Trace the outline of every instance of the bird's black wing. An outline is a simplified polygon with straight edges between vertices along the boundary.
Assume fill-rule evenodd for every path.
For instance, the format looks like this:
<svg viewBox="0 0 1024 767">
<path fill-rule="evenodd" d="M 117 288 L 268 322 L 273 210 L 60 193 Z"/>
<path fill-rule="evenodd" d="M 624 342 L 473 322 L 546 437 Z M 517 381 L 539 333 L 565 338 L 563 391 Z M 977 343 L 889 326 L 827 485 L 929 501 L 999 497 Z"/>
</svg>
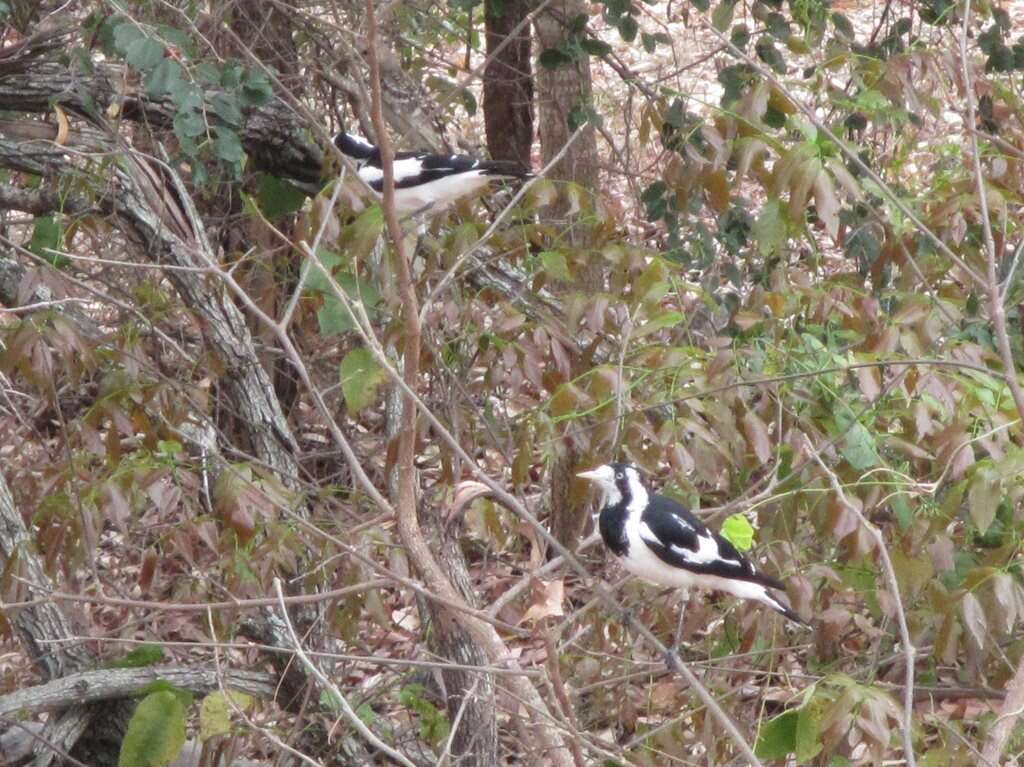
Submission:
<svg viewBox="0 0 1024 767">
<path fill-rule="evenodd" d="M 465 173 L 475 169 L 479 163 L 478 159 L 464 155 L 439 155 L 423 153 L 408 153 L 406 157 L 397 159 L 415 159 L 419 162 L 416 172 L 395 178 L 395 186 L 399 189 L 420 186 L 440 179 Z"/>
<path fill-rule="evenodd" d="M 641 537 L 659 559 L 672 566 L 695 573 L 756 582 L 771 588 L 785 588 L 781 582 L 761 573 L 725 538 L 710 530 L 682 505 L 665 496 L 653 495 L 641 518 Z"/>
<path fill-rule="evenodd" d="M 396 180 L 396 188 L 412 187 L 428 183 L 446 177 L 477 171 L 481 174 L 498 177 L 521 178 L 529 178 L 533 173 L 516 162 L 483 160 L 467 155 L 440 155 L 420 153 L 412 153 L 401 159 L 416 158 L 419 162 L 418 172 Z"/>
<path fill-rule="evenodd" d="M 652 495 L 646 508 L 641 516 L 641 520 L 653 534 L 654 538 L 665 547 L 673 547 L 696 551 L 699 546 L 698 536 L 707 534 L 707 528 L 688 509 L 672 499 L 662 495 Z"/>
</svg>

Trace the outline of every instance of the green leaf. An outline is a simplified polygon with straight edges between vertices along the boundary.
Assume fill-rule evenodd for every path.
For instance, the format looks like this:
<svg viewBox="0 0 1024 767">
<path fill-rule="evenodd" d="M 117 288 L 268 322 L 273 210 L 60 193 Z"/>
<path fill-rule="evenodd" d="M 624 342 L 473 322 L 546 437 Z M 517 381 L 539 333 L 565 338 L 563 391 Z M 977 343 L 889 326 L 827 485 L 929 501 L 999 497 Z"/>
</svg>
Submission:
<svg viewBox="0 0 1024 767">
<path fill-rule="evenodd" d="M 167 690 L 150 693 L 140 702 L 129 722 L 120 750 L 118 767 L 166 767 L 176 758 L 185 742 L 185 708 L 175 694 Z"/>
<path fill-rule="evenodd" d="M 794 734 L 794 750 L 797 764 L 809 764 L 814 757 L 824 748 L 820 738 L 820 727 L 822 719 L 822 710 L 823 700 L 813 698 L 800 707 Z"/>
<path fill-rule="evenodd" d="M 317 315 L 321 333 L 326 336 L 348 331 L 355 327 L 355 322 L 342 301 L 335 296 L 332 290 L 317 268 L 313 267 L 306 285 L 311 291 L 325 293 L 324 303 Z M 354 302 L 361 302 L 368 315 L 373 319 L 380 300 L 379 294 L 372 284 L 357 278 L 346 272 L 340 272 L 334 275 L 339 287 Z M 327 259 L 321 254 L 322 259 L 327 264 Z"/>
<path fill-rule="evenodd" d="M 894 515 L 901 530 L 905 530 L 909 527 L 913 520 L 913 512 L 905 494 L 900 493 L 891 497 L 889 503 Z"/>
<path fill-rule="evenodd" d="M 625 42 L 632 42 L 635 38 L 639 30 L 639 25 L 635 18 L 631 15 L 624 15 L 618 23 L 618 28 L 620 36 Z"/>
<path fill-rule="evenodd" d="M 984 535 L 994 520 L 1002 497 L 1002 480 L 999 471 L 993 466 L 984 463 L 978 465 L 970 481 L 968 492 L 968 508 L 971 519 L 977 527 L 980 534 Z"/>
<path fill-rule="evenodd" d="M 225 122 L 231 125 L 237 125 L 241 124 L 243 117 L 239 101 L 237 97 L 233 94 L 227 93 L 219 93 L 214 95 L 211 101 L 211 105 L 214 112 Z"/>
<path fill-rule="evenodd" d="M 733 19 L 735 4 L 735 0 L 723 0 L 715 9 L 712 15 L 712 26 L 719 32 L 724 32 L 730 25 Z"/>
<path fill-rule="evenodd" d="M 32 236 L 27 246 L 28 250 L 35 254 L 57 268 L 65 267 L 71 262 L 66 257 L 55 252 L 63 249 L 63 228 L 60 215 L 47 215 L 34 218 Z"/>
<path fill-rule="evenodd" d="M 759 253 L 763 258 L 781 252 L 787 240 L 787 227 L 783 202 L 777 199 L 766 201 L 752 227 L 752 235 L 758 246 Z"/>
<path fill-rule="evenodd" d="M 450 726 L 444 711 L 436 707 L 423 697 L 424 688 L 417 684 L 411 684 L 402 689 L 399 696 L 400 703 L 414 712 L 419 720 L 419 737 L 433 746 L 447 739 L 450 731 Z"/>
<path fill-rule="evenodd" d="M 740 50 L 745 50 L 750 40 L 751 34 L 749 29 L 746 24 L 736 24 L 733 28 L 730 34 L 730 42 Z"/>
<path fill-rule="evenodd" d="M 247 107 L 256 107 L 267 103 L 272 97 L 273 93 L 271 84 L 263 72 L 255 71 L 247 74 L 242 84 L 240 95 L 242 104 Z"/>
<path fill-rule="evenodd" d="M 682 324 L 686 318 L 681 312 L 668 310 L 659 313 L 652 317 L 641 327 L 634 333 L 634 338 L 640 338 L 655 332 L 663 328 L 676 326 Z"/>
<path fill-rule="evenodd" d="M 293 213 L 301 209 L 306 199 L 305 193 L 285 180 L 264 173 L 260 178 L 256 198 L 259 208 L 266 217 L 271 220 Z"/>
<path fill-rule="evenodd" d="M 755 755 L 762 759 L 775 759 L 783 757 L 795 750 L 796 746 L 796 733 L 799 711 L 794 709 L 783 713 L 769 721 L 760 731 L 755 747 Z"/>
<path fill-rule="evenodd" d="M 153 644 L 143 644 L 134 649 L 121 658 L 110 661 L 105 664 L 105 668 L 137 668 L 149 666 L 157 663 L 163 660 L 165 656 L 163 649 L 159 645 Z"/>
<path fill-rule="evenodd" d="M 145 92 L 151 98 L 155 98 L 171 92 L 183 83 L 182 68 L 175 60 L 168 58 L 163 58 L 150 72 L 145 79 Z"/>
<path fill-rule="evenodd" d="M 773 70 L 780 74 L 786 74 L 786 65 L 783 56 L 775 46 L 770 37 L 762 36 L 755 45 L 755 51 L 758 57 Z"/>
<path fill-rule="evenodd" d="M 152 694 L 160 692 L 165 692 L 174 696 L 184 710 L 191 705 L 193 698 L 192 694 L 188 691 L 175 686 L 165 679 L 158 679 L 144 686 L 139 692 L 138 697 L 143 698 Z"/>
<path fill-rule="evenodd" d="M 855 37 L 854 27 L 848 18 L 844 15 L 837 12 L 831 13 L 831 19 L 837 32 L 851 42 Z"/>
<path fill-rule="evenodd" d="M 742 513 L 730 515 L 723 523 L 719 533 L 727 540 L 740 552 L 749 550 L 752 546 L 754 538 L 754 530 L 750 523 Z"/>
<path fill-rule="evenodd" d="M 563 67 L 573 62 L 574 57 L 563 50 L 558 48 L 550 48 L 541 53 L 538 60 L 542 67 L 549 70 L 555 70 Z"/>
<path fill-rule="evenodd" d="M 361 212 L 351 224 L 344 228 L 339 237 L 339 246 L 350 259 L 358 259 L 367 257 L 376 245 L 384 229 L 384 218 L 382 208 L 378 205 L 371 205 Z"/>
<path fill-rule="evenodd" d="M 114 28 L 113 37 L 113 42 L 115 50 L 123 56 L 126 56 L 131 46 L 139 40 L 144 38 L 144 34 L 135 23 L 127 21 L 123 21 Z"/>
<path fill-rule="evenodd" d="M 564 254 L 558 251 L 542 251 L 539 255 L 545 272 L 553 279 L 569 282 L 573 279 L 569 272 L 566 258 Z"/>
<path fill-rule="evenodd" d="M 126 53 L 126 60 L 129 65 L 139 70 L 147 72 L 158 64 L 163 59 L 164 45 L 156 40 L 149 38 L 140 37 L 132 42 L 128 47 Z"/>
<path fill-rule="evenodd" d="M 580 45 L 585 52 L 592 56 L 598 57 L 602 57 L 611 53 L 613 49 L 611 45 L 595 38 L 585 38 L 580 41 Z"/>
<path fill-rule="evenodd" d="M 767 31 L 774 37 L 784 42 L 790 39 L 791 33 L 788 21 L 781 13 L 774 12 L 769 14 L 765 20 Z"/>
<path fill-rule="evenodd" d="M 578 104 L 571 109 L 567 119 L 568 127 L 573 131 L 584 125 L 589 123 L 599 126 L 602 124 L 602 118 L 591 103 L 582 102 Z"/>
<path fill-rule="evenodd" d="M 854 469 L 864 470 L 879 464 L 880 460 L 873 435 L 863 424 L 857 422 L 852 425 L 846 433 L 843 440 L 842 454 Z"/>
<path fill-rule="evenodd" d="M 176 112 L 173 122 L 174 131 L 179 140 L 183 143 L 195 144 L 191 140 L 206 133 L 206 125 L 202 115 L 198 112 L 190 109 L 183 109 Z"/>
<path fill-rule="evenodd" d="M 359 347 L 347 353 L 340 364 L 339 375 L 343 394 L 349 413 L 354 414 L 375 402 L 378 386 L 386 379 L 386 375 L 369 350 L 363 347 Z"/>
<path fill-rule="evenodd" d="M 217 135 L 213 145 L 215 155 L 223 161 L 229 164 L 233 164 L 240 163 L 244 157 L 245 153 L 238 135 L 234 131 L 221 127 L 217 129 Z"/>
<path fill-rule="evenodd" d="M 204 742 L 215 736 L 229 734 L 231 730 L 231 714 L 234 709 L 248 710 L 252 706 L 253 698 L 245 693 L 216 691 L 206 696 L 201 703 L 199 716 L 200 728 L 200 739 Z"/>
</svg>

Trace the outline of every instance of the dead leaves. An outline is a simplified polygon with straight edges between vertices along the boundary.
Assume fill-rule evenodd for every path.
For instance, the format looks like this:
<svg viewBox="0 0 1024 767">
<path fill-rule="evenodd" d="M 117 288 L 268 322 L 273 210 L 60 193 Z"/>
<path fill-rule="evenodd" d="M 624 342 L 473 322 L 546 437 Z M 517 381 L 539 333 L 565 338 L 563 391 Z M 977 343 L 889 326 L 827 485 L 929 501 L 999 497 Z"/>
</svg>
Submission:
<svg viewBox="0 0 1024 767">
<path fill-rule="evenodd" d="M 555 579 L 546 582 L 533 577 L 530 584 L 531 596 L 530 605 L 522 617 L 521 622 L 535 624 L 549 617 L 564 617 L 563 602 L 565 597 L 564 592 L 564 579 Z"/>
</svg>

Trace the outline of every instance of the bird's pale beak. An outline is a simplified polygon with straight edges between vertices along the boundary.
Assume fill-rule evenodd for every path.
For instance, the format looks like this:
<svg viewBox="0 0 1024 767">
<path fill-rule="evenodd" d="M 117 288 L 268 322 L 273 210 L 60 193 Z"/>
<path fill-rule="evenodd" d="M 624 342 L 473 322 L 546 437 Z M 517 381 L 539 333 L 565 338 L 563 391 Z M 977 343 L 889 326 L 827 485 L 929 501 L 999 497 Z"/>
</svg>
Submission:
<svg viewBox="0 0 1024 767">
<path fill-rule="evenodd" d="M 598 481 L 600 478 L 600 471 L 596 469 L 594 470 L 581 472 L 577 473 L 577 477 L 585 479 L 589 481 Z"/>
</svg>

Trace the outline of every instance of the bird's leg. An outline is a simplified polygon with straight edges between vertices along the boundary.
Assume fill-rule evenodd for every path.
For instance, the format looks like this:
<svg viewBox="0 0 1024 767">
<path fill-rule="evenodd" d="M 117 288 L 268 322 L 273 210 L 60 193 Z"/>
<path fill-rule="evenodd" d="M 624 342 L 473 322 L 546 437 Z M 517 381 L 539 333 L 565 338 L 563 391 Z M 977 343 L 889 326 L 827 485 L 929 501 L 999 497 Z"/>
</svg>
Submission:
<svg viewBox="0 0 1024 767">
<path fill-rule="evenodd" d="M 680 591 L 679 604 L 679 613 L 677 627 L 674 638 L 672 648 L 677 651 L 681 642 L 684 625 L 685 614 L 689 599 L 689 589 L 683 589 Z"/>
</svg>

